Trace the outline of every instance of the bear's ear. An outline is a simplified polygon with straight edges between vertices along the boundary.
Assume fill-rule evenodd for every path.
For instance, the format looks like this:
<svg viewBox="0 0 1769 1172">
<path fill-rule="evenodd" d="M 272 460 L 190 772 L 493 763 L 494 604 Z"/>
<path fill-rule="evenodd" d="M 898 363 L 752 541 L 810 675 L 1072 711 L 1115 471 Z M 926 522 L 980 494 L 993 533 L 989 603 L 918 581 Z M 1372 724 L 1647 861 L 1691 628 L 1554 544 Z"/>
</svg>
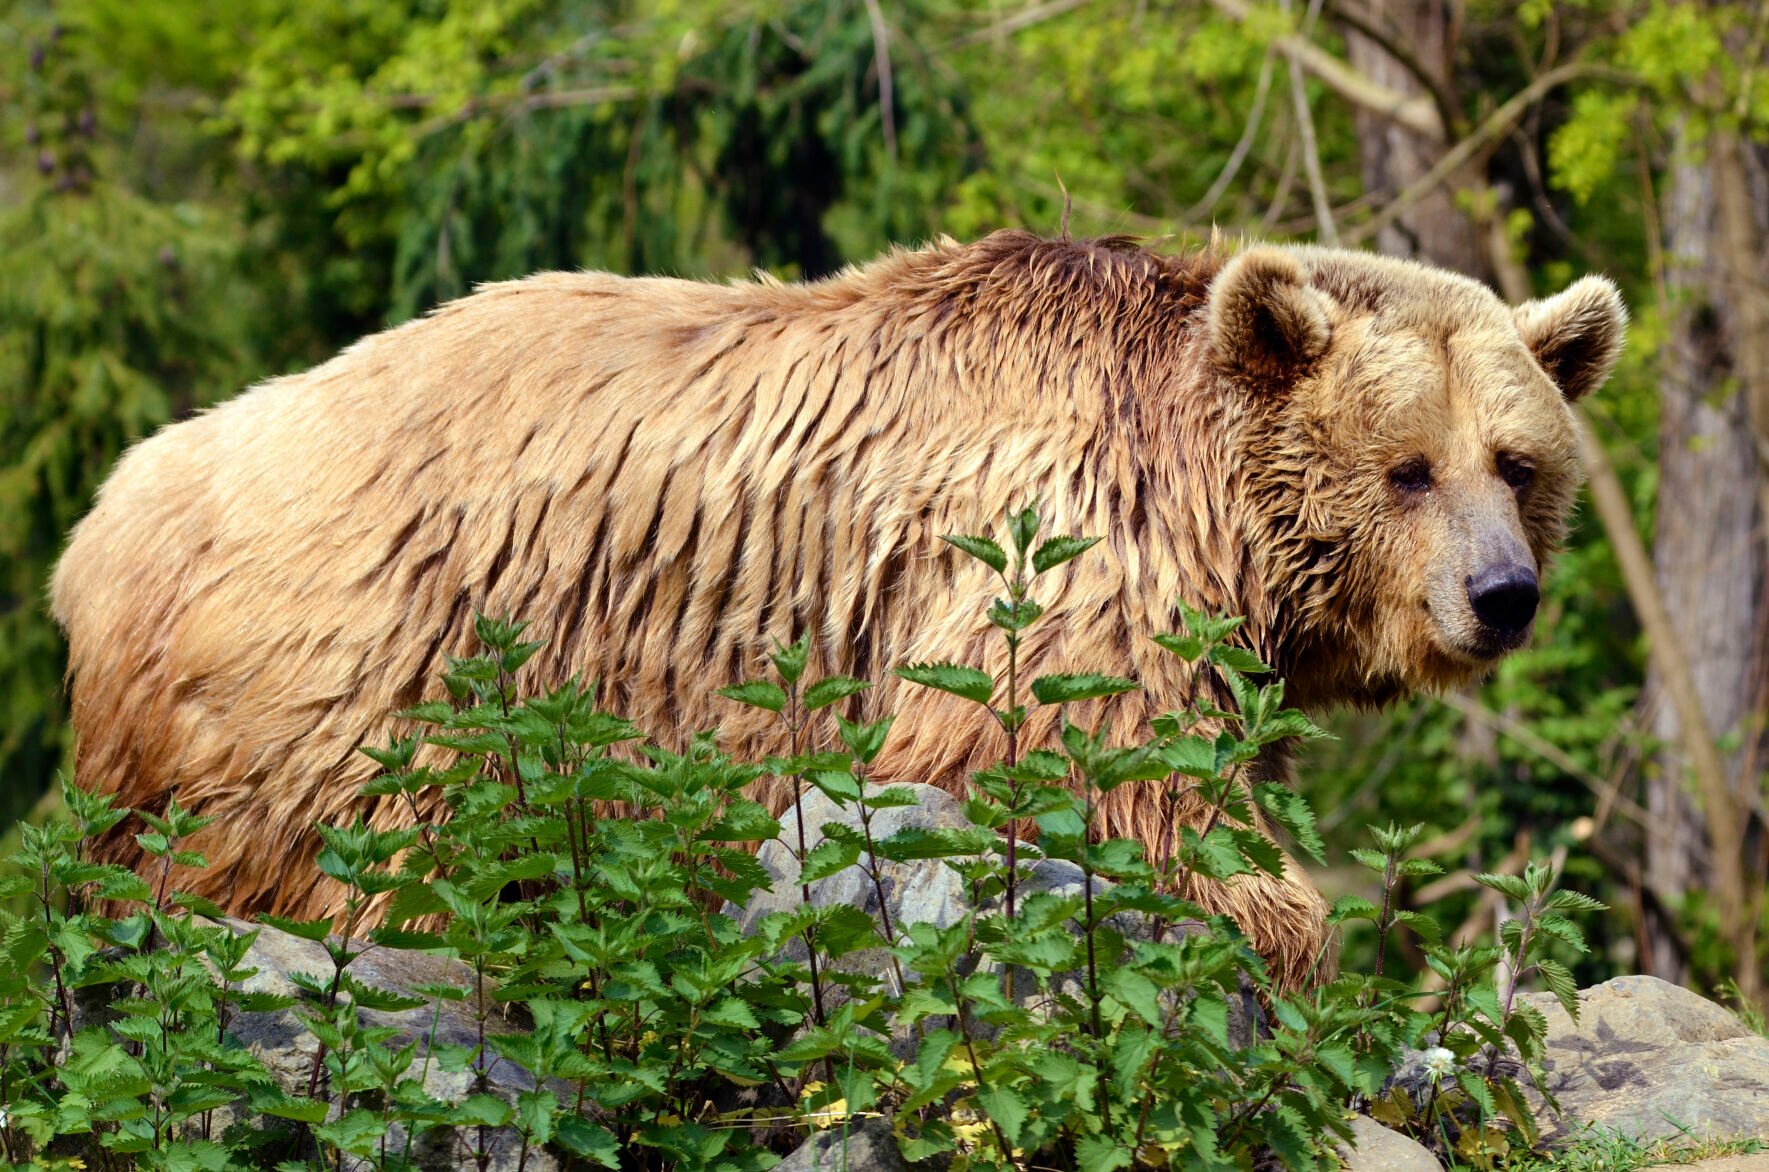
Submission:
<svg viewBox="0 0 1769 1172">
<path fill-rule="evenodd" d="M 1222 369 L 1263 380 L 1288 380 L 1323 355 L 1330 341 L 1331 327 L 1323 297 L 1308 286 L 1302 265 L 1292 255 L 1274 248 L 1254 248 L 1236 257 L 1221 270 L 1211 286 L 1206 312 L 1209 348 L 1215 361 Z"/>
<path fill-rule="evenodd" d="M 1628 315 L 1615 284 L 1602 277 L 1586 276 L 1553 297 L 1528 302 L 1514 309 L 1514 318 L 1524 342 L 1569 403 L 1575 401 L 1604 383 L 1617 360 L 1625 337 Z"/>
</svg>

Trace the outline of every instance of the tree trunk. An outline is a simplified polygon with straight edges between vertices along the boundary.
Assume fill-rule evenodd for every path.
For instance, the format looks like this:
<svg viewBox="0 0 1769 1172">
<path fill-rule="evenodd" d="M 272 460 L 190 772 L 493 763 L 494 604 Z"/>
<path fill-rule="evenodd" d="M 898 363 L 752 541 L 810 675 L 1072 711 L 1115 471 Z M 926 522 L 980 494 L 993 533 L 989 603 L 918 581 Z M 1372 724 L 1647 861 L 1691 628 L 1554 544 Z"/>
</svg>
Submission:
<svg viewBox="0 0 1769 1172">
<path fill-rule="evenodd" d="M 1422 260 L 1487 281 L 1493 275 L 1483 249 L 1481 229 L 1457 200 L 1458 193 L 1480 192 L 1486 188 L 1478 164 L 1470 164 L 1379 231 L 1373 243 L 1383 254 Z M 1357 113 L 1357 130 L 1364 188 L 1387 202 L 1423 177 L 1443 155 L 1448 144 L 1442 138 L 1425 135 L 1375 111 L 1360 107 Z M 1439 0 L 1377 0 L 1362 7 L 1371 24 L 1387 33 L 1389 42 L 1410 52 L 1415 65 L 1429 75 L 1441 92 L 1450 93 L 1456 34 L 1452 6 Z M 1425 97 L 1429 91 L 1416 73 L 1374 40 L 1352 29 L 1346 31 L 1350 62 L 1371 81 L 1401 93 Z"/>
<path fill-rule="evenodd" d="M 1712 891 L 1723 929 L 1739 954 L 1734 974 L 1749 995 L 1760 991 L 1754 954 L 1754 893 L 1761 887 L 1760 868 L 1746 859 L 1745 819 L 1755 805 L 1765 742 L 1759 715 L 1764 709 L 1769 600 L 1765 595 L 1764 495 L 1762 405 L 1769 392 L 1761 242 L 1769 232 L 1765 170 L 1757 153 L 1726 134 L 1699 143 L 1679 134 L 1664 212 L 1670 334 L 1662 360 L 1659 498 L 1654 557 L 1657 578 L 1682 655 L 1687 659 L 1709 730 L 1731 748 L 1723 762 L 1729 793 L 1720 801 L 1690 785 L 1691 763 L 1678 742 L 1682 732 L 1655 654 L 1644 697 L 1651 727 L 1666 747 L 1645 788 L 1644 802 L 1654 823 L 1646 840 L 1646 877 L 1662 891 Z M 1688 962 L 1676 927 L 1656 915 L 1647 921 L 1647 971 L 1675 982 L 1688 980 Z"/>
</svg>

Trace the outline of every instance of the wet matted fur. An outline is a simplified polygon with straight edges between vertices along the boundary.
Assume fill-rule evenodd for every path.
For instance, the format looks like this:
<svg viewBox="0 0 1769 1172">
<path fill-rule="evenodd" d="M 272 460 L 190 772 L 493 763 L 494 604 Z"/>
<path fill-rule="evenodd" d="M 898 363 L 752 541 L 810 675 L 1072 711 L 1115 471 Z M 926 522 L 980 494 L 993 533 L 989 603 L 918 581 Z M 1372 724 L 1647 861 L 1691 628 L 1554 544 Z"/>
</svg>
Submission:
<svg viewBox="0 0 1769 1172">
<path fill-rule="evenodd" d="M 1003 748 L 970 705 L 892 681 L 887 669 L 909 660 L 995 661 L 987 571 L 939 544 L 938 534 L 991 528 L 1010 506 L 1036 497 L 1053 530 L 1106 538 L 1040 590 L 1050 609 L 1023 670 L 1129 673 L 1147 689 L 1106 705 L 1106 722 L 1124 739 L 1209 686 L 1147 638 L 1174 625 L 1174 600 L 1246 616 L 1248 644 L 1291 679 L 1291 699 L 1307 706 L 1378 702 L 1415 688 L 1457 684 L 1486 668 L 1496 652 L 1472 645 L 1452 585 L 1488 531 L 1516 534 L 1539 565 L 1560 539 L 1577 477 L 1569 400 L 1603 380 L 1619 346 L 1623 312 L 1612 287 L 1594 278 L 1513 313 L 1480 284 L 1407 262 L 1304 248 L 1162 256 L 1120 240 L 1052 241 L 1008 231 L 964 247 L 946 240 L 804 286 L 554 274 L 492 286 L 158 434 L 124 456 L 57 567 L 52 604 L 69 637 L 79 782 L 152 810 L 168 796 L 219 820 L 196 841 L 211 867 L 173 880 L 240 913 L 330 914 L 338 893 L 314 869 L 311 824 L 364 810 L 382 827 L 403 820 L 395 804 L 355 796 L 375 767 L 355 750 L 392 732 L 388 713 L 432 694 L 444 654 L 468 650 L 472 609 L 525 616 L 548 645 L 530 669 L 535 679 L 598 678 L 606 703 L 666 742 L 717 723 L 736 752 L 772 749 L 768 726 L 710 691 L 755 672 L 772 637 L 813 636 L 814 668 L 883 681 L 861 708 L 901 712 L 877 775 L 956 788 Z M 1325 949 L 1324 904 L 1295 866 L 1193 893 L 1236 919 L 1289 985 L 1304 982 Z M 1100 831 L 1156 843 L 1202 808 L 1163 809 L 1154 787 L 1128 785 L 1100 803 Z M 1388 475 L 1397 460 L 1425 458 L 1437 475 L 1429 494 L 1399 494 Z M 1534 479 L 1515 489 L 1493 471 L 1499 451 L 1527 458 Z M 105 857 L 138 863 L 136 844 L 121 832 L 104 843 Z"/>
</svg>

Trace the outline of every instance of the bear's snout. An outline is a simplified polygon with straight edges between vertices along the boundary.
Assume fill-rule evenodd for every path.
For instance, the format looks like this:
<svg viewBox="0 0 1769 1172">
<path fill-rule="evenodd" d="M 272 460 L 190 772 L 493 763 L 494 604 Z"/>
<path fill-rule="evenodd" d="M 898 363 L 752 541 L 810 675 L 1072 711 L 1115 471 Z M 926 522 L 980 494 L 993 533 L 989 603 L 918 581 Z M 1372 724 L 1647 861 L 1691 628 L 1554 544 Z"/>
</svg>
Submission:
<svg viewBox="0 0 1769 1172">
<path fill-rule="evenodd" d="M 1467 580 L 1467 596 L 1474 614 L 1496 641 L 1507 647 L 1515 645 L 1527 630 L 1536 612 L 1540 596 L 1536 574 L 1531 567 L 1514 562 L 1504 562 L 1488 567 Z"/>
</svg>

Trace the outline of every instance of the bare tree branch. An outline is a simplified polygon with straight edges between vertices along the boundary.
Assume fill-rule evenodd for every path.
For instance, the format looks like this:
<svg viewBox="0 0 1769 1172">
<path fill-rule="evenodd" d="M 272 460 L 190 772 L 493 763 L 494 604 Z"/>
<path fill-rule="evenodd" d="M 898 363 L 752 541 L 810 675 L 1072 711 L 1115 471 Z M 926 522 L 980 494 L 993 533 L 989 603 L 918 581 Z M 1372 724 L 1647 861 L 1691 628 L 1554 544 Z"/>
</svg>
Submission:
<svg viewBox="0 0 1769 1172">
<path fill-rule="evenodd" d="M 882 117 L 882 133 L 889 157 L 894 161 L 899 157 L 894 115 L 893 76 L 888 46 L 888 28 L 878 0 L 865 0 L 866 8 L 870 19 L 878 78 L 879 103 Z"/>
<path fill-rule="evenodd" d="M 1338 58 L 1299 35 L 1293 34 L 1275 38 L 1273 46 L 1342 97 L 1431 139 L 1443 141 L 1446 129 L 1432 101 L 1426 97 L 1405 94 L 1374 82 Z M 1254 11 L 1253 5 L 1243 0 L 1209 0 L 1220 12 L 1244 23 Z"/>
<path fill-rule="evenodd" d="M 1292 54 L 1287 62 L 1303 161 L 1315 214 L 1317 240 L 1329 246 L 1338 246 L 1339 237 L 1325 183 L 1300 63 Z M 1320 9 L 1321 0 L 1312 0 L 1302 27 L 1304 39 L 1311 32 Z"/>
<path fill-rule="evenodd" d="M 1493 710 L 1461 693 L 1449 692 L 1437 697 L 1440 702 L 1468 718 L 1479 722 L 1512 739 L 1525 749 L 1585 785 L 1596 796 L 1612 805 L 1649 835 L 1653 832 L 1652 821 L 1647 811 L 1632 800 L 1619 794 L 1616 785 L 1585 768 L 1557 746 L 1538 735 L 1525 724 Z"/>
<path fill-rule="evenodd" d="M 1360 242 L 1370 238 L 1403 214 L 1482 151 L 1510 132 L 1531 106 L 1540 101 L 1555 88 L 1577 78 L 1602 76 L 1632 84 L 1633 78 L 1602 67 L 1579 63 L 1569 63 L 1542 74 L 1494 111 L 1467 135 L 1445 152 L 1425 175 L 1402 191 L 1373 218 L 1347 233 L 1349 240 Z"/>
<path fill-rule="evenodd" d="M 1238 173 L 1251 149 L 1262 121 L 1276 55 L 1268 49 L 1263 61 L 1257 82 L 1255 95 L 1242 133 L 1220 173 L 1207 191 L 1181 218 L 1189 222 L 1209 213 Z"/>
<path fill-rule="evenodd" d="M 1412 49 L 1398 40 L 1389 30 L 1382 28 L 1366 13 L 1356 5 L 1345 0 L 1330 0 L 1327 10 L 1335 18 L 1374 44 L 1406 70 L 1430 96 L 1442 126 L 1449 128 L 1452 135 L 1458 131 L 1462 118 L 1452 95 L 1442 80 L 1428 69 Z"/>
<path fill-rule="evenodd" d="M 958 49 L 1005 38 L 1026 28 L 1084 6 L 1090 0 L 1046 0 L 1046 2 L 1031 5 L 982 29 L 954 38 L 945 48 Z"/>
<path fill-rule="evenodd" d="M 1260 224 L 1260 234 L 1269 234 L 1274 224 L 1289 202 L 1289 194 L 1293 183 L 1299 150 L 1296 140 L 1292 137 L 1289 141 L 1272 200 Z"/>
</svg>

